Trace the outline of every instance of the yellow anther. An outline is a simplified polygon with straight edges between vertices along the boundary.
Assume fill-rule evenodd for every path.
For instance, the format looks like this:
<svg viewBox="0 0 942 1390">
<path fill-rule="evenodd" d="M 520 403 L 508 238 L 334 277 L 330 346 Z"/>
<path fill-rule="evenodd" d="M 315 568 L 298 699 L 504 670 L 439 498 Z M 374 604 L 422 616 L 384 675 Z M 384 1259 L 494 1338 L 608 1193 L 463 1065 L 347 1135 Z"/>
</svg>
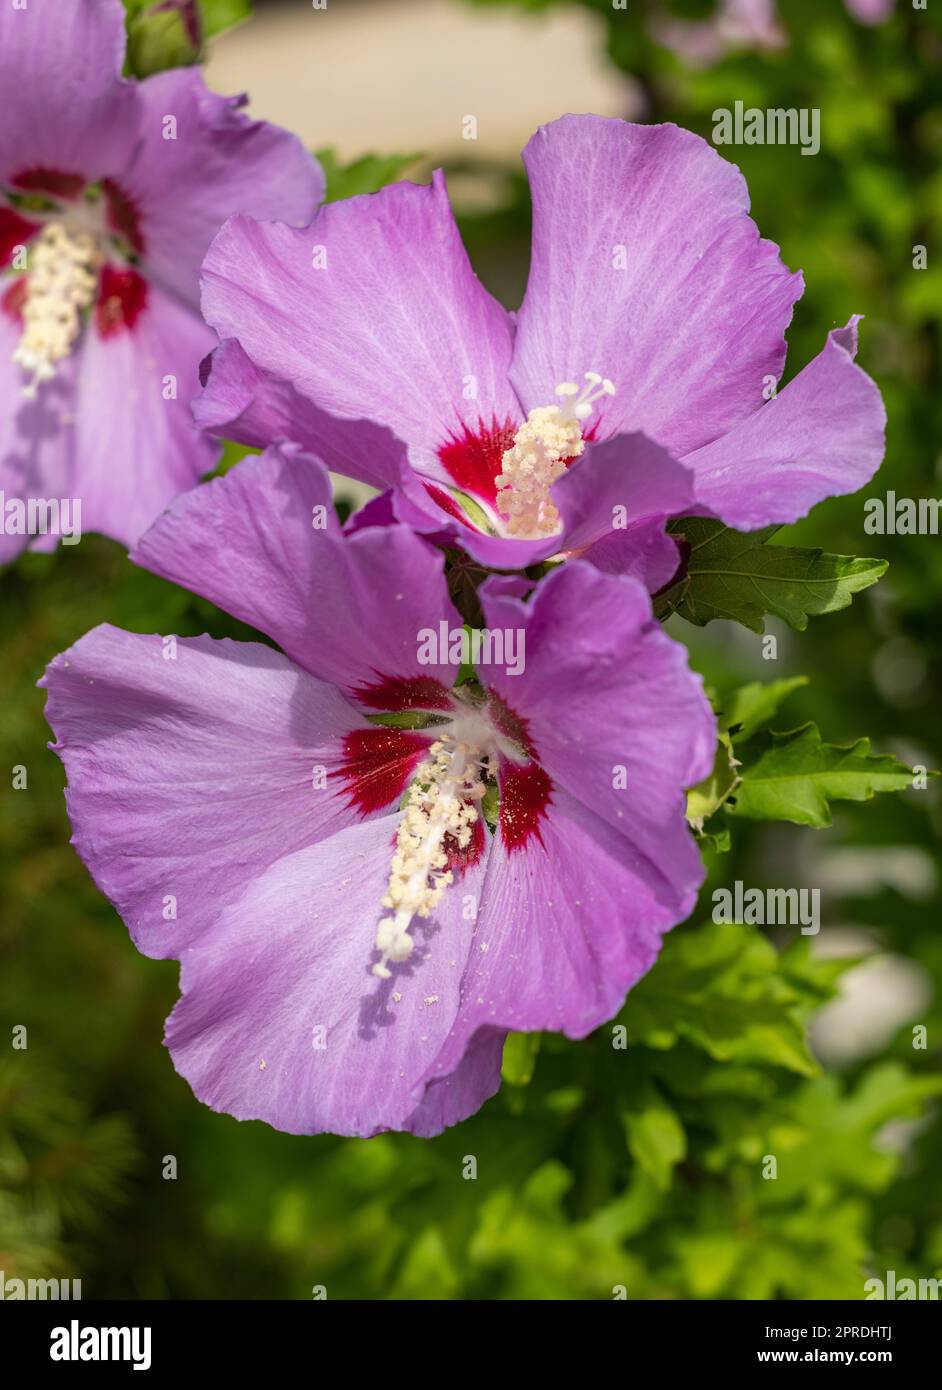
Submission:
<svg viewBox="0 0 942 1390">
<path fill-rule="evenodd" d="M 564 399 L 564 404 L 541 407 L 531 410 L 526 421 L 516 433 L 513 445 L 503 453 L 501 473 L 497 477 L 497 508 L 505 519 L 507 533 L 514 538 L 535 539 L 555 535 L 561 528 L 559 513 L 551 497 L 551 486 L 564 474 L 570 462 L 581 455 L 585 448 L 581 422 L 590 416 L 594 403 L 602 396 L 614 394 L 615 386 L 596 372 L 586 372 L 587 385 L 581 389 L 575 382 L 562 382 L 554 393 Z"/>
<path fill-rule="evenodd" d="M 102 259 L 98 239 L 88 232 L 71 230 L 61 223 L 52 221 L 43 228 L 30 248 L 28 274 L 22 311 L 23 330 L 12 359 L 33 377 L 24 388 L 24 395 L 34 398 L 40 384 L 55 376 L 56 364 L 69 354 L 81 330 L 83 313 L 93 302 L 98 283 L 98 270 Z"/>
</svg>

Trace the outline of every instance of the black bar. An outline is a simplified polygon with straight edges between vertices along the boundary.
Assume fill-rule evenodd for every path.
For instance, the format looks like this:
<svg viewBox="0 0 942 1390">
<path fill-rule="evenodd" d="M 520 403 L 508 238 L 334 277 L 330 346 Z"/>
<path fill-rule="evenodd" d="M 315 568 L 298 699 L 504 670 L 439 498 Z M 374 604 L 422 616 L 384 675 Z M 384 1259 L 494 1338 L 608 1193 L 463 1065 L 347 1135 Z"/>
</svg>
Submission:
<svg viewBox="0 0 942 1390">
<path fill-rule="evenodd" d="M 894 1371 L 931 1365 L 939 1330 L 938 1301 L 752 1302 L 472 1303 L 437 1303 L 433 1311 L 419 1303 L 329 1301 L 300 1302 L 145 1301 L 5 1302 L 0 1306 L 0 1354 L 7 1384 L 15 1370 L 51 1372 L 65 1380 L 76 1374 L 131 1374 L 136 1360 L 144 1373 L 163 1379 L 174 1372 L 247 1375 L 304 1366 L 315 1375 L 342 1358 L 352 1374 L 450 1375 L 479 1361 L 484 1374 L 519 1357 L 531 1374 L 544 1358 L 551 1368 L 562 1351 L 592 1372 L 607 1354 L 626 1377 L 643 1366 L 669 1372 L 688 1368 L 711 1376 L 730 1368 L 761 1375 L 767 1367 L 848 1369 L 864 1365 Z M 53 1348 L 72 1356 L 103 1349 L 124 1359 L 55 1359 Z M 470 1336 L 478 1353 L 458 1352 Z"/>
</svg>

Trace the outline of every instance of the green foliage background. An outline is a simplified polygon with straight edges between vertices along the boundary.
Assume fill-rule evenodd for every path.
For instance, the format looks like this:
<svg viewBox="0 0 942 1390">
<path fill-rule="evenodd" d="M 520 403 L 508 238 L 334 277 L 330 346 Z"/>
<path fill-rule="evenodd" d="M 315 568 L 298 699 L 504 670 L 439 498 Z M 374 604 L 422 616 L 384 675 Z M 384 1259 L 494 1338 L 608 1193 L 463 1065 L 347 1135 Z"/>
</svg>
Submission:
<svg viewBox="0 0 942 1390">
<path fill-rule="evenodd" d="M 80 1275 L 85 1296 L 307 1298 L 321 1284 L 332 1298 L 610 1298 L 620 1286 L 633 1298 L 862 1298 L 869 1274 L 942 1274 L 942 1127 L 939 1122 L 942 950 L 938 903 L 888 886 L 827 897 L 824 922 L 867 926 L 880 949 L 915 961 L 936 983 L 936 994 L 881 1051 L 824 1070 L 807 1045 L 807 1024 L 855 962 L 822 958 L 803 937 L 709 923 L 709 892 L 724 884 L 814 886 L 814 850 L 918 845 L 939 870 L 939 788 L 835 806 L 830 829 L 762 824 L 729 814 L 730 851 L 705 850 L 711 871 L 699 912 L 670 936 L 661 959 L 616 1020 L 585 1042 L 513 1038 L 505 1057 L 505 1086 L 477 1117 L 431 1142 L 387 1134 L 367 1142 L 293 1138 L 214 1114 L 197 1103 L 161 1048 L 162 1022 L 175 1000 L 177 966 L 143 959 L 69 847 L 60 764 L 48 751 L 37 677 L 53 655 L 100 620 L 143 631 L 248 635 L 210 605 L 131 567 L 117 545 L 93 536 L 52 556 L 28 554 L 3 576 L 0 621 L 0 829 L 0 1268 L 9 1276 Z M 713 109 L 733 104 L 821 108 L 822 153 L 809 159 L 796 148 L 724 150 L 745 170 L 759 227 L 807 277 L 790 335 L 789 376 L 818 351 L 829 328 L 863 312 L 861 362 L 881 384 L 890 419 L 887 465 L 867 495 L 933 496 L 938 486 L 942 304 L 942 114 L 934 103 L 942 45 L 940 18 L 900 3 L 894 20 L 874 30 L 852 23 L 839 0 L 782 0 L 787 49 L 733 54 L 709 70 L 692 72 L 646 37 L 642 4 L 617 13 L 606 0 L 589 0 L 611 59 L 642 86 L 652 120 L 673 119 L 710 137 Z M 761 635 L 722 621 L 695 628 L 675 614 L 669 624 L 720 696 L 742 683 L 797 677 L 771 726 L 787 731 L 812 718 L 831 743 L 871 736 L 876 750 L 937 766 L 942 537 L 865 537 L 861 497 L 829 502 L 778 541 L 890 561 L 882 583 L 794 634 L 773 617 L 779 660 L 763 661 Z M 498 293 L 519 296 L 526 273 L 528 206 L 520 170 L 498 170 L 503 205 L 462 220 L 473 258 Z M 398 177 L 398 162 L 383 152 L 348 172 L 327 160 L 333 197 Z M 11 767 L 28 767 L 28 790 L 11 789 Z M 928 1027 L 928 1050 L 913 1050 L 912 1024 Z M 28 1049 L 10 1047 L 14 1025 L 27 1025 Z M 928 270 L 913 270 L 914 245 L 928 247 Z M 763 1179 L 764 1155 L 777 1156 L 777 1179 Z M 162 1177 L 167 1155 L 177 1158 L 176 1180 Z M 721 843 L 723 811 L 709 825 Z"/>
</svg>

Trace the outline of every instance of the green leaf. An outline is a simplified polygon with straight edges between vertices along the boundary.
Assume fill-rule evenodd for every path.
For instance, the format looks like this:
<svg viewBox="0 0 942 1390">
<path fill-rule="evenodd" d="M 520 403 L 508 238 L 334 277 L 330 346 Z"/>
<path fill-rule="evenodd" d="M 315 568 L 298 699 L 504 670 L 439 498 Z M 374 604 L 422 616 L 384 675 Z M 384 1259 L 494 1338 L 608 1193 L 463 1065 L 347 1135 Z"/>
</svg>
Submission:
<svg viewBox="0 0 942 1390">
<path fill-rule="evenodd" d="M 502 1080 L 514 1086 L 527 1086 L 532 1080 L 536 1059 L 540 1049 L 541 1041 L 541 1033 L 512 1033 L 507 1036 L 504 1046 L 501 1071 Z"/>
<path fill-rule="evenodd" d="M 635 987 L 620 1018 L 636 1042 L 661 1050 L 673 1048 L 682 1037 L 719 1062 L 770 1063 L 805 1076 L 814 1076 L 818 1069 L 805 1040 L 804 1020 L 810 1005 L 820 1003 L 820 991 L 798 978 L 783 978 L 778 951 L 755 928 L 709 923 L 695 930 L 680 930 L 668 936 L 656 968 Z"/>
<path fill-rule="evenodd" d="M 487 514 L 477 501 L 469 494 L 453 486 L 450 490 L 450 494 L 461 508 L 474 527 L 485 534 L 495 535 L 496 532 Z"/>
<path fill-rule="evenodd" d="M 674 609 L 690 622 L 702 626 L 715 619 L 735 620 L 755 632 L 763 633 L 765 615 L 777 616 L 798 631 L 806 628 L 809 616 L 833 612 L 848 607 L 853 594 L 875 583 L 887 569 L 887 561 L 828 555 L 819 550 L 767 545 L 769 538 L 780 528 L 772 526 L 750 534 L 739 533 L 712 519 L 686 518 L 671 524 L 671 532 L 684 535 L 690 546 L 686 584 Z"/>
<path fill-rule="evenodd" d="M 680 1118 L 657 1087 L 647 1082 L 638 1091 L 635 1097 L 625 1105 L 622 1115 L 629 1151 L 659 1190 L 664 1191 L 670 1186 L 673 1168 L 687 1156 L 687 1136 Z"/>
<path fill-rule="evenodd" d="M 498 819 L 500 797 L 499 788 L 496 782 L 486 782 L 485 787 L 485 794 L 480 803 L 481 813 L 486 823 L 493 832 L 496 828 Z"/>
<path fill-rule="evenodd" d="M 674 1239 L 673 1246 L 678 1259 L 680 1272 L 690 1296 L 697 1299 L 716 1299 L 723 1293 L 745 1255 L 743 1244 L 736 1232 L 699 1232 L 680 1235 Z"/>
<path fill-rule="evenodd" d="M 424 158 L 422 154 L 365 155 L 347 165 L 341 164 L 333 147 L 327 147 L 315 153 L 325 173 L 327 187 L 325 201 L 330 202 L 351 197 L 359 194 L 376 192 L 383 187 L 402 178 L 405 171 Z"/>
<path fill-rule="evenodd" d="M 201 49 L 193 44 L 179 12 L 165 12 L 150 14 L 144 12 L 137 18 L 128 21 L 127 71 L 131 74 L 142 79 L 170 68 L 194 65 L 199 61 Z"/>
<path fill-rule="evenodd" d="M 142 78 L 170 68 L 193 65 L 201 61 L 205 40 L 251 18 L 253 0 L 124 0 L 127 16 L 128 43 L 126 68 L 129 73 Z"/>
<path fill-rule="evenodd" d="M 456 687 L 462 685 L 475 678 L 476 673 L 473 663 L 470 659 L 461 661 L 455 683 Z M 473 649 L 471 645 L 473 627 L 467 622 L 462 625 L 464 632 L 467 636 L 467 645 L 465 649 L 469 655 Z"/>
<path fill-rule="evenodd" d="M 780 968 L 783 978 L 804 995 L 804 1005 L 809 1013 L 838 995 L 838 982 L 844 974 L 858 965 L 864 957 L 860 955 L 850 955 L 823 959 L 812 943 L 812 937 L 800 936 L 794 939 L 780 955 Z"/>
<path fill-rule="evenodd" d="M 808 677 L 800 675 L 767 683 L 751 682 L 735 690 L 721 700 L 717 711 L 721 728 L 729 731 L 733 742 L 742 742 L 750 738 L 761 728 L 765 727 L 781 705 L 793 691 L 808 684 Z"/>
<path fill-rule="evenodd" d="M 804 1027 L 795 1011 L 773 996 L 775 992 L 762 990 L 753 998 L 737 998 L 719 994 L 698 999 L 696 1008 L 680 1026 L 679 1032 L 717 1061 L 726 1062 L 735 1060 L 768 1063 L 805 1076 L 814 1075 L 818 1067 L 809 1051 Z"/>
<path fill-rule="evenodd" d="M 454 1298 L 461 1286 L 460 1275 L 454 1265 L 441 1231 L 435 1226 L 422 1231 L 407 1253 L 397 1274 L 390 1296 L 398 1301 L 424 1299 L 429 1288 L 434 1288 L 440 1298 Z"/>
<path fill-rule="evenodd" d="M 197 0 L 198 7 L 203 23 L 204 37 L 210 38 L 251 18 L 252 14 L 252 0 Z"/>
<path fill-rule="evenodd" d="M 899 1166 L 900 1154 L 873 1142 L 885 1125 L 895 1120 L 917 1118 L 942 1091 L 942 1075 L 915 1075 L 897 1061 L 879 1063 L 860 1077 L 853 1092 L 844 1094 L 837 1078 L 827 1073 L 805 1084 L 785 1107 L 781 1120 L 771 1125 L 768 1132 L 769 1152 L 788 1153 L 787 1162 L 780 1162 L 777 1181 L 769 1184 L 764 1195 L 771 1204 L 790 1197 L 805 1197 L 815 1184 L 841 1182 L 858 1189 L 880 1191 Z"/>
<path fill-rule="evenodd" d="M 724 826 L 697 834 L 697 844 L 700 851 L 709 850 L 715 853 L 728 853 L 731 848 L 731 835 L 728 827 Z"/>
<path fill-rule="evenodd" d="M 404 710 L 385 713 L 369 714 L 365 716 L 371 723 L 387 727 L 409 730 L 423 729 L 446 722 L 441 716 L 429 711 L 413 710 Z"/>
<path fill-rule="evenodd" d="M 708 777 L 687 792 L 686 819 L 697 831 L 702 831 L 704 822 L 710 818 L 728 798 L 739 784 L 738 763 L 733 756 L 730 738 L 720 731 L 713 767 Z"/>
<path fill-rule="evenodd" d="M 830 802 L 837 800 L 863 801 L 871 799 L 877 792 L 906 790 L 912 786 L 912 772 L 891 755 L 870 755 L 870 740 L 863 738 L 847 746 L 823 744 L 817 726 L 811 723 L 789 733 L 760 732 L 743 751 L 744 763 L 734 803 L 728 804 L 729 813 L 757 820 L 785 820 L 818 828 L 831 824 Z"/>
<path fill-rule="evenodd" d="M 258 448 L 233 441 L 225 440 L 222 444 L 222 452 L 218 462 L 210 477 L 216 477 L 224 475 L 245 458 L 261 453 Z"/>
</svg>

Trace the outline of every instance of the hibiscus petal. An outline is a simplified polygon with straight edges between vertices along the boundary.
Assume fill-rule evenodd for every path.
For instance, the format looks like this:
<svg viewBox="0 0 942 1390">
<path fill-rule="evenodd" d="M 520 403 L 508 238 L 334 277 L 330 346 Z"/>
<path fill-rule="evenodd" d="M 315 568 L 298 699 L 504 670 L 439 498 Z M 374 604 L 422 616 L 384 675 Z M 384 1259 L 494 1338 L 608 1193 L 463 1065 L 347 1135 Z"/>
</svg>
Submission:
<svg viewBox="0 0 942 1390">
<path fill-rule="evenodd" d="M 67 801 L 77 850 L 101 890 L 114 902 L 140 950 L 153 957 L 178 956 L 276 860 L 332 834 L 360 816 L 351 810 L 339 778 L 344 736 L 362 722 L 338 692 L 300 671 L 280 653 L 259 644 L 200 638 L 176 639 L 175 658 L 167 660 L 161 636 L 130 634 L 106 625 L 94 629 L 50 664 L 40 684 L 48 690 L 47 717 L 68 775 Z M 173 898 L 175 915 L 167 918 L 168 898 Z"/>
<path fill-rule="evenodd" d="M 214 464 L 219 446 L 195 428 L 187 403 L 197 381 L 198 366 L 214 337 L 195 314 L 151 286 L 144 286 L 144 306 L 123 322 L 116 308 L 117 320 L 94 314 L 78 354 L 75 487 L 83 502 L 83 525 L 131 545 L 177 494 L 193 487 Z"/>
<path fill-rule="evenodd" d="M 556 786 L 539 834 L 520 849 L 509 849 L 496 835 L 491 850 L 475 934 L 461 986 L 461 1011 L 428 1076 L 448 1075 L 462 1060 L 482 1029 L 561 1032 L 580 1039 L 616 1013 L 630 987 L 651 967 L 659 952 L 662 934 L 691 912 L 704 871 L 690 859 L 681 867 L 672 860 L 674 846 L 665 846 L 660 865 L 564 790 Z"/>
<path fill-rule="evenodd" d="M 388 430 L 370 420 L 343 421 L 324 411 L 289 384 L 270 377 L 256 367 L 237 341 L 229 338 L 217 347 L 200 369 L 205 390 L 191 403 L 196 424 L 213 434 L 260 448 L 283 442 L 295 442 L 317 454 L 331 470 L 384 490 L 399 482 L 408 469 L 406 447 Z"/>
<path fill-rule="evenodd" d="M 619 435 L 605 442 L 589 446 L 584 454 L 554 486 L 553 494 L 563 522 L 563 535 L 557 540 L 558 549 L 577 554 L 609 573 L 635 575 L 652 593 L 668 582 L 678 568 L 678 550 L 665 530 L 667 518 L 688 512 L 693 503 L 693 473 L 642 434 Z"/>
<path fill-rule="evenodd" d="M 3 293 L 9 282 L 0 280 L 0 397 L 5 403 L 0 415 L 0 491 L 7 506 L 13 499 L 63 499 L 72 497 L 72 466 L 74 403 L 74 364 L 71 359 L 63 363 L 55 379 L 45 385 L 34 400 L 25 398 L 22 393 L 25 376 L 11 358 L 21 333 L 19 323 L 3 306 Z M 31 536 L 12 533 L 8 521 L 0 531 L 0 564 L 10 560 L 30 544 Z"/>
<path fill-rule="evenodd" d="M 475 1111 L 499 1086 L 500 1040 L 493 1032 L 444 1092 L 437 1085 L 424 1106 L 423 1078 L 454 1023 L 474 923 L 463 913 L 464 894 L 480 895 L 485 866 L 482 860 L 442 899 L 433 916 L 412 926 L 416 949 L 385 981 L 372 976 L 373 940 L 389 870 L 397 817 L 389 816 L 351 828 L 275 863 L 182 959 L 181 998 L 168 1022 L 166 1040 L 176 1067 L 204 1103 L 241 1119 L 261 1119 L 290 1134 L 328 1132 L 366 1137 L 386 1129 L 413 1129 L 429 1135 Z"/>
<path fill-rule="evenodd" d="M 117 179 L 122 192 L 135 207 L 144 240 L 143 271 L 163 287 L 197 308 L 199 267 L 215 233 L 229 216 L 246 211 L 259 219 L 277 218 L 298 227 L 308 223 L 324 194 L 324 177 L 320 167 L 297 137 L 267 122 L 253 120 L 241 110 L 246 97 L 225 98 L 207 89 L 198 66 L 159 73 L 138 84 L 138 143 L 132 163 Z"/>
<path fill-rule="evenodd" d="M 403 526 L 373 527 L 343 537 L 333 509 L 329 479 L 320 462 L 293 449 L 271 450 L 260 458 L 247 458 L 226 475 L 180 498 L 148 532 L 133 552 L 135 562 L 197 592 L 274 639 L 297 663 L 319 678 L 352 690 L 384 678 L 433 678 L 449 689 L 458 673 L 454 666 L 420 662 L 421 631 L 443 621 L 460 630 L 461 620 L 449 601 L 443 571 L 443 557 Z"/>
<path fill-rule="evenodd" d="M 872 478 L 884 456 L 886 414 L 878 387 L 855 362 L 859 316 L 853 316 L 843 328 L 830 331 L 824 348 L 779 394 L 721 438 L 687 456 L 683 462 L 694 471 L 698 510 L 706 509 L 732 527 L 749 531 L 770 524 L 795 522 L 824 498 L 855 492 Z"/>
<path fill-rule="evenodd" d="M 213 241 L 203 268 L 203 310 L 222 338 L 236 338 L 258 367 L 299 390 L 322 409 L 346 420 L 366 418 L 386 426 L 415 450 L 423 470 L 446 479 L 437 451 L 466 424 L 474 431 L 482 418 L 519 418 L 519 406 L 506 378 L 512 342 L 512 319 L 474 276 L 453 219 L 441 173 L 427 186 L 402 183 L 322 207 L 311 226 L 300 232 L 280 224 L 232 218 Z"/>
<path fill-rule="evenodd" d="M 664 520 L 684 512 L 694 502 L 693 476 L 689 468 L 674 460 L 665 450 L 641 433 L 619 435 L 603 443 L 591 444 L 555 485 L 553 494 L 563 516 L 565 549 L 575 550 L 600 539 L 618 526 L 623 513 L 628 520 L 658 517 Z"/>
<path fill-rule="evenodd" d="M 715 721 L 703 691 L 701 678 L 689 670 L 686 648 L 669 638 L 651 618 L 650 597 L 634 578 L 602 574 L 578 559 L 558 568 L 539 585 L 529 604 L 493 593 L 486 582 L 480 592 L 489 629 L 519 629 L 520 673 L 498 664 L 480 670 L 481 679 L 525 725 L 535 758 L 551 777 L 620 832 L 669 875 L 674 856 L 678 874 L 687 874 L 698 854 L 683 824 L 684 790 L 708 775 L 716 747 Z"/>
<path fill-rule="evenodd" d="M 641 126 L 594 116 L 567 116 L 540 129 L 523 152 L 533 197 L 533 252 L 526 294 L 519 315 L 511 377 L 526 408 L 550 404 L 555 385 L 594 370 L 614 381 L 617 394 L 599 403 L 598 432 L 643 430 L 678 457 L 726 432 L 761 402 L 765 376 L 779 377 L 785 357 L 784 332 L 802 288 L 801 276 L 785 269 L 773 244 L 762 240 L 748 214 L 748 194 L 741 173 L 697 135 L 671 125 Z"/>
<path fill-rule="evenodd" d="M 663 520 L 656 518 L 646 518 L 629 524 L 622 530 L 613 531 L 578 553 L 581 558 L 607 574 L 629 576 L 639 581 L 650 594 L 655 594 L 670 584 L 679 570 L 681 562 L 680 551 L 672 536 L 666 532 Z"/>
<path fill-rule="evenodd" d="M 406 1128 L 419 1137 L 433 1137 L 472 1114 L 499 1089 L 501 1082 L 501 1065 L 506 1034 L 504 1030 L 484 1027 L 476 1031 L 456 1069 L 447 1075 L 424 1079 L 426 1085 L 423 1100 L 410 1117 Z"/>
<path fill-rule="evenodd" d="M 120 79 L 125 47 L 125 12 L 120 0 L 31 0 L 27 7 L 0 5 L 0 89 L 8 95 L 0 131 L 0 184 L 40 171 L 82 176 L 82 181 L 93 181 L 112 173 L 125 163 L 135 143 L 135 91 L 133 85 Z"/>
</svg>

